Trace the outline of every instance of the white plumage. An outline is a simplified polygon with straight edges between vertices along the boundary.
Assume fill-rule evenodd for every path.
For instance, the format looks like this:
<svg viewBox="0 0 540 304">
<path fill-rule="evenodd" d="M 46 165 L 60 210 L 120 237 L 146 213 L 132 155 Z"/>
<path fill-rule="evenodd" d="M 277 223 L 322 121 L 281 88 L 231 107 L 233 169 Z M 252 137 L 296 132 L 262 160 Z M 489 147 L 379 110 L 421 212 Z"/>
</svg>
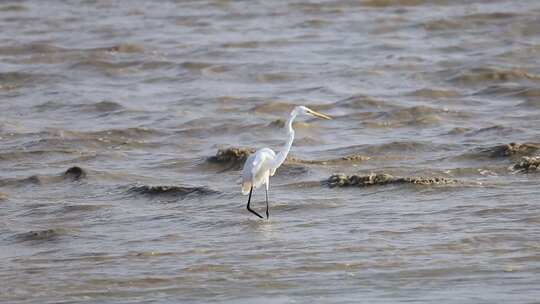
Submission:
<svg viewBox="0 0 540 304">
<path fill-rule="evenodd" d="M 242 194 L 247 195 L 249 194 L 251 187 L 258 188 L 264 184 L 268 187 L 269 177 L 274 175 L 276 170 L 273 165 L 275 161 L 276 153 L 269 148 L 262 148 L 249 156 L 246 161 L 242 173 Z"/>
<path fill-rule="evenodd" d="M 263 185 L 266 185 L 266 212 L 267 218 L 269 217 L 268 206 L 268 199 L 269 177 L 274 175 L 276 171 L 285 160 L 294 140 L 294 131 L 292 127 L 293 120 L 294 120 L 298 114 L 309 115 L 326 119 L 331 119 L 330 117 L 312 110 L 304 106 L 297 106 L 292 111 L 285 125 L 288 136 L 287 141 L 279 153 L 276 154 L 271 148 L 263 148 L 258 150 L 247 158 L 242 171 L 242 195 L 249 195 L 247 209 L 262 219 L 262 216 L 250 208 L 250 201 L 253 188 L 257 188 Z"/>
</svg>

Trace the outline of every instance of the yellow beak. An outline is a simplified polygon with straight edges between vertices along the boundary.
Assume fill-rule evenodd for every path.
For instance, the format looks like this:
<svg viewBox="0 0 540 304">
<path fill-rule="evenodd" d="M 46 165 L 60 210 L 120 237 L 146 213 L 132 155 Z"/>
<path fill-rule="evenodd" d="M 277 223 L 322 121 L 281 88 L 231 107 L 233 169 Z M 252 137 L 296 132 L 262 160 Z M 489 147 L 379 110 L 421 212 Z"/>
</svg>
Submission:
<svg viewBox="0 0 540 304">
<path fill-rule="evenodd" d="M 310 109 L 308 109 L 309 114 L 310 114 L 317 117 L 324 119 L 330 120 L 332 119 L 331 117 L 321 113 L 315 111 Z"/>
</svg>

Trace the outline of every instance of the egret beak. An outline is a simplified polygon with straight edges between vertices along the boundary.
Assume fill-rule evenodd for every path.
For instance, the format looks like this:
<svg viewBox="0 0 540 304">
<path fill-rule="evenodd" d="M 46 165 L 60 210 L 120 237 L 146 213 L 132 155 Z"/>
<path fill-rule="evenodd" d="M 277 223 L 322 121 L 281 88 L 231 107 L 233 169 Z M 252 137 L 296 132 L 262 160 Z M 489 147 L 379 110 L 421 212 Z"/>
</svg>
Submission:
<svg viewBox="0 0 540 304">
<path fill-rule="evenodd" d="M 323 119 L 329 120 L 333 119 L 331 117 L 321 113 L 315 111 L 310 109 L 308 109 L 308 113 L 312 115 Z"/>
</svg>

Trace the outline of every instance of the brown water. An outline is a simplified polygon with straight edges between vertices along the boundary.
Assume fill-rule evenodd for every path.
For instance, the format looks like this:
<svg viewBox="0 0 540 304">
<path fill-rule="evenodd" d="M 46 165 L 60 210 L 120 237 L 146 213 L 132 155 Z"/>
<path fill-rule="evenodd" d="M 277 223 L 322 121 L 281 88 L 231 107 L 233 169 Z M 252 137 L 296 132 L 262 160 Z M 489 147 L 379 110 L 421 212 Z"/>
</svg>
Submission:
<svg viewBox="0 0 540 304">
<path fill-rule="evenodd" d="M 0 1 L 0 303 L 168 303 L 223 302 L 234 303 L 386 303 L 407 302 L 452 303 L 537 302 L 540 297 L 540 173 L 522 173 L 511 168 L 523 156 L 537 156 L 540 139 L 540 1 L 483 0 L 193 1 L 27 1 Z M 260 220 L 245 210 L 246 197 L 240 195 L 238 163 L 217 164 L 206 161 L 220 149 L 235 146 L 280 148 L 285 139 L 279 122 L 297 104 L 305 104 L 335 117 L 334 121 L 298 120 L 292 153 L 299 161 L 286 163 L 271 180 L 270 221 Z M 400 184 L 364 187 L 330 188 L 320 182 L 337 172 L 348 174 L 382 173 L 405 177 L 440 176 L 460 181 L 456 184 L 435 186 Z M 264 212 L 264 191 L 255 191 L 255 209 Z M 510 150 L 500 145 L 529 143 L 526 149 Z M 340 159 L 351 154 L 364 157 Z"/>
</svg>

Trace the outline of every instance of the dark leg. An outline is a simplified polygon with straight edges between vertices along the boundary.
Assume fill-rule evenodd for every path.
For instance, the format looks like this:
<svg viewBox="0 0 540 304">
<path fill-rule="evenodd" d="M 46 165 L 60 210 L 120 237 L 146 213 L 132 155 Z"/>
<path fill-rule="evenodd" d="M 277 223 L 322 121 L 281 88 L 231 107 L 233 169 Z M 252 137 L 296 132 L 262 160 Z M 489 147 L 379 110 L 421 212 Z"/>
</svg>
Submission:
<svg viewBox="0 0 540 304">
<path fill-rule="evenodd" d="M 260 218 L 264 218 L 262 216 L 250 208 L 250 202 L 253 189 L 253 187 L 251 187 L 248 200 L 247 206 L 247 210 L 256 215 Z"/>
<path fill-rule="evenodd" d="M 268 197 L 268 190 L 266 187 L 266 214 L 268 220 L 269 218 L 269 212 Z"/>
</svg>

